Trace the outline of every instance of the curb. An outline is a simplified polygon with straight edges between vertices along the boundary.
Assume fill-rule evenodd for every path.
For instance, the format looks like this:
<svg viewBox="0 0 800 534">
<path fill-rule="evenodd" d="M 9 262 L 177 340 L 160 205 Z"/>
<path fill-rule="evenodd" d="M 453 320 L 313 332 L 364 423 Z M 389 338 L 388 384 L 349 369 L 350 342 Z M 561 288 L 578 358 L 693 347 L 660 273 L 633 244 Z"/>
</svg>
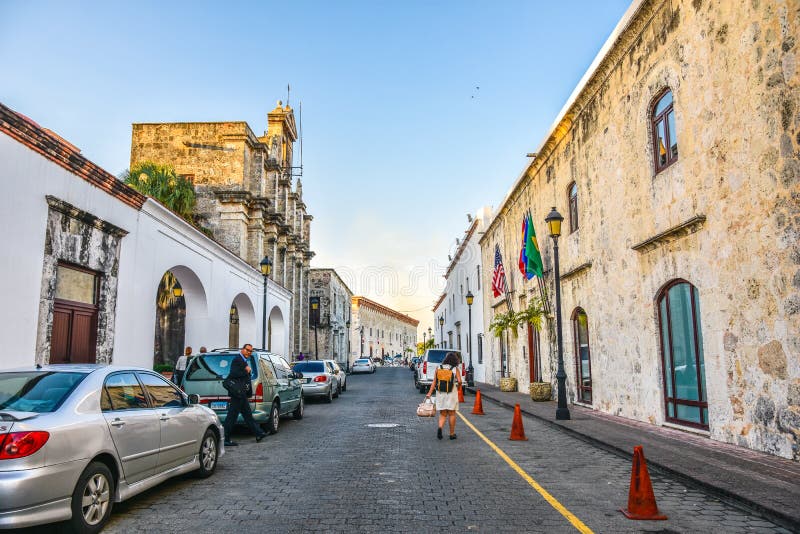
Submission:
<svg viewBox="0 0 800 534">
<path fill-rule="evenodd" d="M 682 483 L 705 492 L 747 512 L 753 513 L 774 523 L 779 526 L 793 531 L 800 532 L 800 521 L 773 509 L 768 508 L 745 497 L 732 493 L 728 490 L 690 476 L 682 472 L 678 471 L 648 457 L 647 461 L 648 467 L 654 467 L 657 472 L 668 475 Z M 521 405 L 521 412 L 527 416 L 543 422 L 571 436 L 625 459 L 633 459 L 633 453 L 585 434 L 559 424 L 554 421 L 529 411 Z M 492 392 L 480 391 L 483 398 L 513 411 L 515 406 L 493 396 Z M 465 390 L 474 395 L 477 388 L 465 386 Z"/>
</svg>

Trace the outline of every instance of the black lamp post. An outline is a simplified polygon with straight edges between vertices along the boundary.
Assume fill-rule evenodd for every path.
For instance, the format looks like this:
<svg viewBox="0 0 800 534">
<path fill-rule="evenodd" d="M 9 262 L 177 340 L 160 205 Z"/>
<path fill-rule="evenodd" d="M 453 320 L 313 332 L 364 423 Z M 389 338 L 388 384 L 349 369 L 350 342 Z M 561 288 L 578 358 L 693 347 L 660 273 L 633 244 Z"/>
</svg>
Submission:
<svg viewBox="0 0 800 534">
<path fill-rule="evenodd" d="M 266 338 L 267 328 L 267 299 L 268 279 L 271 272 L 272 262 L 268 256 L 265 256 L 259 264 L 261 272 L 263 276 L 264 297 L 263 306 L 262 342 L 261 346 L 265 351 L 267 348 Z"/>
<path fill-rule="evenodd" d="M 363 324 L 360 328 L 360 357 L 363 358 L 364 342 L 364 329 Z"/>
<path fill-rule="evenodd" d="M 347 331 L 347 352 L 345 365 L 345 369 L 346 373 L 349 373 L 350 345 L 350 332 L 351 322 L 348 318 L 345 323 Z"/>
<path fill-rule="evenodd" d="M 446 346 L 444 342 L 443 330 L 443 326 L 444 322 L 443 316 L 440 316 L 439 319 L 440 331 L 442 348 L 446 348 Z"/>
<path fill-rule="evenodd" d="M 434 346 L 433 341 L 434 339 L 432 333 L 432 329 L 430 326 L 428 329 L 428 338 L 431 343 L 432 347 Z M 425 349 L 428 346 L 424 346 Z"/>
<path fill-rule="evenodd" d="M 423 355 L 426 348 L 426 335 L 427 333 L 424 329 L 423 331 L 423 340 L 422 349 Z"/>
<path fill-rule="evenodd" d="M 467 343 L 467 347 L 469 355 L 469 363 L 466 375 L 467 385 L 471 387 L 474 386 L 474 372 L 472 356 L 472 347 L 471 340 L 472 342 L 471 321 L 471 307 L 473 303 L 474 297 L 470 290 L 465 296 L 468 307 L 468 326 L 469 338 Z"/>
<path fill-rule="evenodd" d="M 315 348 L 315 360 L 318 360 L 318 350 L 317 333 L 318 321 L 319 305 L 318 301 L 311 301 L 312 314 L 314 319 L 314 326 Z"/>
<path fill-rule="evenodd" d="M 556 307 L 557 338 L 558 358 L 558 367 L 556 376 L 558 384 L 556 420 L 570 420 L 570 413 L 567 405 L 566 396 L 566 388 L 565 384 L 566 376 L 563 359 L 562 323 L 561 316 L 560 281 L 558 246 L 558 237 L 560 236 L 561 224 L 564 218 L 557 212 L 554 206 L 545 220 L 548 225 L 549 232 L 554 244 L 554 259 L 555 281 Z"/>
</svg>

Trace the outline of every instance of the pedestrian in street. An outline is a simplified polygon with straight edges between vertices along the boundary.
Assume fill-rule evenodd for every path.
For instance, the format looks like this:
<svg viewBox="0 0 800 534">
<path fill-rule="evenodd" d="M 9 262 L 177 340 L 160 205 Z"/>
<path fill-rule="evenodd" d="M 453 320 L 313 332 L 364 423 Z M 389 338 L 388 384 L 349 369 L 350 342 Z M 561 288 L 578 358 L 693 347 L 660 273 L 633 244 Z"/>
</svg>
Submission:
<svg viewBox="0 0 800 534">
<path fill-rule="evenodd" d="M 199 352 L 202 354 L 207 353 L 207 348 L 205 346 L 201 346 Z"/>
<path fill-rule="evenodd" d="M 224 446 L 235 446 L 239 445 L 231 439 L 233 428 L 237 421 L 239 414 L 241 414 L 245 422 L 256 437 L 256 442 L 260 442 L 266 435 L 254 421 L 250 405 L 247 398 L 247 392 L 251 387 L 251 368 L 248 363 L 253 350 L 252 344 L 245 344 L 238 355 L 231 361 L 231 368 L 226 380 L 231 379 L 232 387 L 228 389 L 230 397 L 224 425 L 225 441 Z"/>
<path fill-rule="evenodd" d="M 191 356 L 193 351 L 191 346 L 187 346 L 184 351 L 184 354 L 178 358 L 174 367 L 172 381 L 181 388 L 181 383 L 183 376 L 184 376 L 188 361 Z"/>
<path fill-rule="evenodd" d="M 434 380 L 426 396 L 428 399 L 436 390 L 435 403 L 439 415 L 437 433 L 437 439 L 443 439 L 443 429 L 446 419 L 449 424 L 449 438 L 454 441 L 457 437 L 455 432 L 456 414 L 459 405 L 458 396 L 458 390 L 462 385 L 462 379 L 458 359 L 458 354 L 454 352 L 448 352 L 434 375 Z"/>
</svg>

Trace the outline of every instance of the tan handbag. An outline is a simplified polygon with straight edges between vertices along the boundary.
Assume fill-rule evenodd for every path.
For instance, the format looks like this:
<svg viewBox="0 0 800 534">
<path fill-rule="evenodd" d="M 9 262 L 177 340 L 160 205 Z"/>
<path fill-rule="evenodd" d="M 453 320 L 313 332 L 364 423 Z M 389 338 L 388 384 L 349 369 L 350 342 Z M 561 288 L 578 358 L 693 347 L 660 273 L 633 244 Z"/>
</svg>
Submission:
<svg viewBox="0 0 800 534">
<path fill-rule="evenodd" d="M 419 404 L 416 412 L 419 417 L 433 417 L 436 412 L 435 404 L 431 398 L 426 398 L 424 402 Z"/>
</svg>

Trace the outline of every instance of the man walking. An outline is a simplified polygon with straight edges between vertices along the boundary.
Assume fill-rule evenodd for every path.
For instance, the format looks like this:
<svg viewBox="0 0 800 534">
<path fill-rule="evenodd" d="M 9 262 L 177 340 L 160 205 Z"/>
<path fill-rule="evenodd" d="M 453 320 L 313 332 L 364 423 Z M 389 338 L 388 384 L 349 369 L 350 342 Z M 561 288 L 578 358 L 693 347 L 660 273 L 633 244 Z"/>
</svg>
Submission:
<svg viewBox="0 0 800 534">
<path fill-rule="evenodd" d="M 227 378 L 232 381 L 232 387 L 228 390 L 230 397 L 224 427 L 225 437 L 224 446 L 235 446 L 239 445 L 231 439 L 233 428 L 236 423 L 240 412 L 247 425 L 256 437 L 256 442 L 260 442 L 266 435 L 259 427 L 253 419 L 251 408 L 247 398 L 247 392 L 251 387 L 251 368 L 249 364 L 249 358 L 253 351 L 252 344 L 245 344 L 238 355 L 231 361 L 231 368 Z"/>
</svg>

